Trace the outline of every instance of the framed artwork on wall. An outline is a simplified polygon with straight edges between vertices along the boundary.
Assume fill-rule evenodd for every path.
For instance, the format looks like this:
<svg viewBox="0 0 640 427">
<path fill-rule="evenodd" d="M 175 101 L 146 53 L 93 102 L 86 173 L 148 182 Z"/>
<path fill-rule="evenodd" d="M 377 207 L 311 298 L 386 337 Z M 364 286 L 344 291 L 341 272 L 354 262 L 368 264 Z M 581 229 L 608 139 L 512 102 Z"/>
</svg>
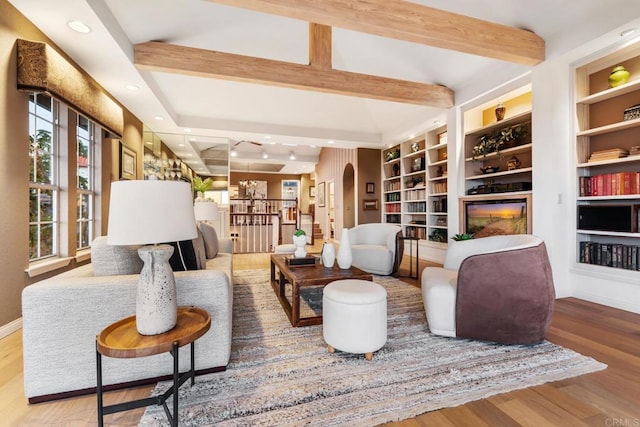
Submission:
<svg viewBox="0 0 640 427">
<path fill-rule="evenodd" d="M 378 199 L 364 199 L 363 202 L 363 210 L 378 210 Z"/>
<path fill-rule="evenodd" d="M 316 198 L 317 196 L 317 206 L 320 207 L 325 207 L 325 182 L 320 182 L 318 185 Z"/>
<path fill-rule="evenodd" d="M 120 142 L 120 180 L 136 180 L 136 167 L 137 161 L 136 152 Z"/>
<path fill-rule="evenodd" d="M 309 197 L 311 198 L 315 198 L 316 196 L 316 191 L 315 186 L 310 186 L 309 189 Z"/>
<path fill-rule="evenodd" d="M 366 192 L 367 194 L 371 194 L 375 192 L 375 184 L 372 182 L 367 182 L 366 185 Z"/>
</svg>

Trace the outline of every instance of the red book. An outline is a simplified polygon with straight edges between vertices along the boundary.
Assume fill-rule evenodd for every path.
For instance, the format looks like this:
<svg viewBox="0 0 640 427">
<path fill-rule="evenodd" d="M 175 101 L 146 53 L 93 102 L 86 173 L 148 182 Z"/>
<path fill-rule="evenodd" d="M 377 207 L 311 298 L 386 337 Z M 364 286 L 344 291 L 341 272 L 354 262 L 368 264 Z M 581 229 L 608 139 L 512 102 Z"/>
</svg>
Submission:
<svg viewBox="0 0 640 427">
<path fill-rule="evenodd" d="M 598 175 L 596 176 L 597 180 L 597 196 L 603 196 L 607 195 L 605 192 L 605 176 L 603 175 Z"/>
<path fill-rule="evenodd" d="M 623 195 L 627 195 L 632 194 L 631 191 L 631 182 L 632 178 L 631 177 L 632 173 L 630 172 L 624 172 L 623 174 L 622 172 L 623 178 L 622 190 L 621 194 Z"/>
<path fill-rule="evenodd" d="M 597 176 L 592 176 L 590 181 L 591 183 L 591 196 L 598 196 Z"/>
<path fill-rule="evenodd" d="M 615 174 L 607 174 L 610 178 L 611 183 L 611 187 L 609 188 L 610 192 L 606 195 L 618 195 L 619 182 L 618 181 L 618 174 L 613 173 Z"/>
<path fill-rule="evenodd" d="M 612 189 L 612 174 L 605 174 L 604 177 L 604 188 L 602 193 L 601 194 L 605 196 L 609 196 L 613 194 Z"/>
</svg>

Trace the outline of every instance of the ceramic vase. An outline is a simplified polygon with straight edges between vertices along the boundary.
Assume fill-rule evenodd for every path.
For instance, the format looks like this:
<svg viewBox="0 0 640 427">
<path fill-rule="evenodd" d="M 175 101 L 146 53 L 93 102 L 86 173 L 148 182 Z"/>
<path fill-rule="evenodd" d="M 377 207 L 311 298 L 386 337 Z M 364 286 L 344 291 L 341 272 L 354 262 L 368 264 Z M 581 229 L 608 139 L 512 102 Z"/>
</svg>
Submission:
<svg viewBox="0 0 640 427">
<path fill-rule="evenodd" d="M 138 250 L 139 257 L 145 262 L 141 271 L 136 296 L 136 325 L 138 332 L 142 335 L 156 335 L 170 330 L 175 326 L 177 319 L 177 294 L 174 274 L 168 261 L 173 253 L 174 247 L 167 245 L 146 246 Z"/>
<path fill-rule="evenodd" d="M 293 239 L 293 244 L 297 247 L 293 255 L 297 258 L 304 258 L 306 255 L 305 244 L 306 246 L 307 240 L 306 235 L 296 236 L 294 234 Z"/>
<path fill-rule="evenodd" d="M 348 269 L 351 267 L 352 259 L 351 247 L 349 237 L 349 228 L 344 228 L 341 236 L 340 243 L 336 259 L 337 259 L 338 265 L 340 269 Z"/>
<path fill-rule="evenodd" d="M 332 268 L 334 264 L 336 255 L 334 243 L 327 242 L 323 244 L 322 252 L 321 256 L 323 265 L 328 268 Z"/>
<path fill-rule="evenodd" d="M 608 80 L 609 84 L 612 88 L 627 83 L 629 80 L 630 74 L 628 70 L 626 70 L 624 66 L 619 65 L 614 67 L 609 76 Z"/>
</svg>

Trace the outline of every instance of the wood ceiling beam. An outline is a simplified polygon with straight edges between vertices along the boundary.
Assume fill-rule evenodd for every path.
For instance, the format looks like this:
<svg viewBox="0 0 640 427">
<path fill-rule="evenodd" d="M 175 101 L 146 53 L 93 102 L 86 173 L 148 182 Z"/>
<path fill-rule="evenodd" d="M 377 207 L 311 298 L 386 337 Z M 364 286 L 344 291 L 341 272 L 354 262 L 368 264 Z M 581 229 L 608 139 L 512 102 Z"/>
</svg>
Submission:
<svg viewBox="0 0 640 427">
<path fill-rule="evenodd" d="M 332 69 L 332 30 L 329 26 L 313 23 L 309 23 L 309 65 L 325 69 Z"/>
<path fill-rule="evenodd" d="M 454 94 L 452 90 L 444 86 L 399 80 L 324 68 L 311 65 L 298 64 L 181 46 L 157 42 L 145 42 L 134 46 L 134 63 L 139 69 L 262 84 L 323 92 L 442 108 L 451 108 L 454 104 Z"/>
<path fill-rule="evenodd" d="M 545 41 L 533 32 L 490 22 L 401 0 L 332 0 L 328 1 L 308 0 L 208 0 L 213 2 L 335 27 L 452 50 L 527 65 L 535 65 L 545 60 Z"/>
</svg>

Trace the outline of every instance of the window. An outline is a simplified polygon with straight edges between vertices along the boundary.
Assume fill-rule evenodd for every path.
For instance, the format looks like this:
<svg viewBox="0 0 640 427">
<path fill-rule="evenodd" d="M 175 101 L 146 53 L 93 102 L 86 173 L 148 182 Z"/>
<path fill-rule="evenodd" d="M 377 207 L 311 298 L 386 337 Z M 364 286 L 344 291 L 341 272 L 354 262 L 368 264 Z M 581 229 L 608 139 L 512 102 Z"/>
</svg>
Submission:
<svg viewBox="0 0 640 427">
<path fill-rule="evenodd" d="M 76 249 L 83 249 L 88 248 L 93 239 L 94 225 L 94 194 L 95 188 L 94 179 L 95 175 L 94 158 L 95 134 L 96 125 L 88 119 L 82 115 L 78 114 L 76 134 L 77 144 L 76 142 L 77 169 L 76 173 L 77 181 L 77 218 Z"/>
<path fill-rule="evenodd" d="M 30 244 L 30 260 L 35 260 L 57 255 L 58 251 L 58 225 L 59 191 L 57 180 L 58 159 L 57 122 L 57 102 L 45 94 L 40 93 L 29 95 L 29 142 L 30 164 L 30 182 L 29 186 L 30 206 L 29 234 Z"/>
</svg>

